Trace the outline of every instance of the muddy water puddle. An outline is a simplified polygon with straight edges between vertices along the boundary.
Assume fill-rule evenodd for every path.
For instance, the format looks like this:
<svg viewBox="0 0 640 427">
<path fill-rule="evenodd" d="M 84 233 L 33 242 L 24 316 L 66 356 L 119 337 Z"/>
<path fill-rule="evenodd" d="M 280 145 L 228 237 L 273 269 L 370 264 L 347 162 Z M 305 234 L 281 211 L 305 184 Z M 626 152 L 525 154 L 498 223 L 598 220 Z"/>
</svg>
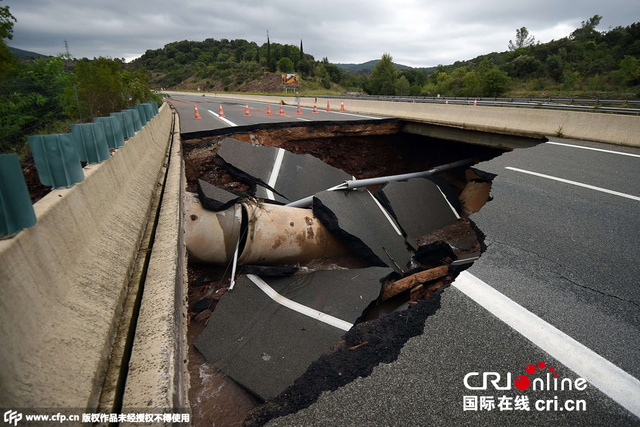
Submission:
<svg viewBox="0 0 640 427">
<path fill-rule="evenodd" d="M 192 344 L 199 334 L 206 327 L 200 322 L 191 321 L 188 330 L 189 351 L 188 355 L 190 379 L 189 400 L 191 404 L 193 426 L 197 427 L 214 426 L 240 426 L 246 417 L 259 403 L 254 397 L 232 380 L 220 372 L 211 364 L 205 361 L 204 358 Z"/>
</svg>

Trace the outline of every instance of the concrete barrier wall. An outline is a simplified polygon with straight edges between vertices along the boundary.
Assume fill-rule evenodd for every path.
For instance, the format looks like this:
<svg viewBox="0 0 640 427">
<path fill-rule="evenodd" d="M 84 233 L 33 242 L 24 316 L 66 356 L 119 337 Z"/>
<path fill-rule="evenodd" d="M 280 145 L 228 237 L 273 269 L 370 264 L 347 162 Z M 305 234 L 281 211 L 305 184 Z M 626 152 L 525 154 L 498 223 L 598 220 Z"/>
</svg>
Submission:
<svg viewBox="0 0 640 427">
<path fill-rule="evenodd" d="M 496 107 L 464 105 L 399 102 L 345 99 L 346 112 L 385 116 L 436 124 L 459 127 L 466 129 L 527 136 L 558 136 L 623 145 L 640 146 L 640 117 L 623 115 L 523 108 Z M 233 99 L 278 103 L 282 100 L 290 105 L 294 105 L 294 97 L 244 95 L 217 93 L 218 96 Z M 340 111 L 340 100 L 317 97 L 317 109 L 325 109 L 329 99 L 332 111 Z M 314 98 L 302 97 L 300 106 L 313 107 Z"/>
<path fill-rule="evenodd" d="M 132 268 L 146 223 L 157 179 L 165 157 L 169 141 L 172 116 L 169 106 L 164 104 L 156 117 L 105 162 L 85 167 L 85 180 L 70 189 L 55 190 L 34 205 L 38 221 L 36 225 L 19 233 L 15 238 L 0 243 L 0 407 L 26 408 L 62 407 L 92 410 L 96 408 L 118 319 Z"/>
</svg>

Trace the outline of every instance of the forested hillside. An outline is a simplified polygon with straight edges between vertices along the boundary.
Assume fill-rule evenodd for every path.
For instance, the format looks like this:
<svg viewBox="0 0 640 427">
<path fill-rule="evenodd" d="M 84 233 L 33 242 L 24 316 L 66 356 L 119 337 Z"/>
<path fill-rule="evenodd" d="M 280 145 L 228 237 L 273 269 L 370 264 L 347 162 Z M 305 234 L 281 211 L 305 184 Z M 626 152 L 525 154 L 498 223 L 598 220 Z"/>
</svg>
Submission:
<svg viewBox="0 0 640 427">
<path fill-rule="evenodd" d="M 357 88 L 361 85 L 356 77 L 328 62 L 327 58 L 317 62 L 312 55 L 304 53 L 303 41 L 300 46 L 267 42 L 259 46 L 255 43 L 240 39 L 234 40 L 220 39 L 222 40 L 207 39 L 201 42 L 185 40 L 168 44 L 162 49 L 149 50 L 130 65 L 134 68 L 145 68 L 151 76 L 151 82 L 157 86 L 194 89 L 199 86 L 202 90 L 229 91 L 279 91 L 281 86 L 280 77 L 268 74 L 275 73 L 299 72 L 306 84 L 316 89 L 333 90 L 339 91 L 349 87 Z"/>
<path fill-rule="evenodd" d="M 270 43 L 269 39 L 261 45 L 244 40 L 208 39 L 201 42 L 185 41 L 171 43 L 160 49 L 149 50 L 129 66 L 135 69 L 146 69 L 151 78 L 151 84 L 157 87 L 224 91 L 281 92 L 279 73 L 284 72 L 298 72 L 301 77 L 301 93 L 338 93 L 349 91 L 388 95 L 437 96 L 539 96 L 616 97 L 623 98 L 640 97 L 640 22 L 602 32 L 597 30 L 601 17 L 596 15 L 587 20 L 567 37 L 542 44 L 535 42 L 535 36 L 524 27 L 516 30 L 515 40 L 505 42 L 505 51 L 492 53 L 469 60 L 427 69 L 394 67 L 391 55 L 386 54 L 379 60 L 370 62 L 373 68 L 370 72 L 361 70 L 350 72 L 330 63 L 326 57 L 319 62 L 311 55 L 303 52 L 303 44 L 297 45 Z M 428 52 L 425 53 L 424 63 L 429 63 Z"/>
<path fill-rule="evenodd" d="M 512 96 L 524 95 L 535 96 L 542 94 L 555 95 L 598 96 L 602 95 L 625 98 L 635 96 L 640 98 L 640 22 L 624 27 L 618 27 L 602 32 L 595 30 L 602 18 L 596 15 L 586 21 L 567 37 L 542 44 L 536 43 L 534 36 L 524 27 L 516 31 L 516 39 L 508 44 L 509 50 L 501 53 L 493 53 L 444 67 L 432 74 L 423 89 L 424 93 L 465 96 L 497 96 L 508 93 Z"/>
</svg>

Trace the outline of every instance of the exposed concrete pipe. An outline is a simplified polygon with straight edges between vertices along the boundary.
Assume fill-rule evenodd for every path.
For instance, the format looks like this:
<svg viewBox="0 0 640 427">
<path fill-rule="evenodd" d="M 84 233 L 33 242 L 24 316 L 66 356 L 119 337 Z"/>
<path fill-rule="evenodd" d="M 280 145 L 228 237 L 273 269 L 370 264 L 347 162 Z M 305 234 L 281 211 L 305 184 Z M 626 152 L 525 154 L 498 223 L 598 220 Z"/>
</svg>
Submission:
<svg viewBox="0 0 640 427">
<path fill-rule="evenodd" d="M 189 255 L 198 261 L 219 264 L 225 264 L 232 260 L 238 238 L 240 237 L 238 263 L 268 265 L 304 262 L 319 259 L 349 254 L 349 249 L 332 236 L 309 210 L 273 205 L 266 205 L 245 202 L 234 206 L 223 212 L 216 212 L 205 210 L 200 203 L 196 195 L 187 193 L 185 203 L 187 224 L 185 237 Z"/>
</svg>

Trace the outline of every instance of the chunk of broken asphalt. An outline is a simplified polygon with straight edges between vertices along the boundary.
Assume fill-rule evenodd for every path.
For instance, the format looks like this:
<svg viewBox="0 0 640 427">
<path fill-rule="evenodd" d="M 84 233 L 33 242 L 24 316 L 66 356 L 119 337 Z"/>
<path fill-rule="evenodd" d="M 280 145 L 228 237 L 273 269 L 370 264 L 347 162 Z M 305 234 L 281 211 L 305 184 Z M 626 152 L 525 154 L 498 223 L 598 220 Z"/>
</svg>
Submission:
<svg viewBox="0 0 640 427">
<path fill-rule="evenodd" d="M 375 196 L 381 203 L 395 218 L 408 237 L 413 238 L 429 234 L 436 230 L 454 222 L 459 218 L 458 214 L 447 198 L 435 183 L 430 180 L 422 178 L 417 178 L 401 182 L 390 182 L 377 190 Z"/>
<path fill-rule="evenodd" d="M 393 268 L 397 271 L 405 271 L 410 260 L 410 255 L 402 235 L 394 220 L 388 215 L 369 191 L 365 189 L 348 191 L 326 191 L 315 194 L 313 200 L 313 212 L 326 228 L 366 264 L 374 266 L 387 266 Z"/>
<path fill-rule="evenodd" d="M 217 161 L 227 168 L 233 171 L 238 177 L 254 189 L 256 197 L 274 200 L 280 202 L 294 201 L 303 198 L 341 183 L 346 180 L 351 179 L 350 175 L 339 169 L 335 168 L 308 154 L 295 154 L 281 148 L 273 147 L 255 146 L 229 137 L 222 141 L 217 153 Z M 274 194 L 268 194 L 270 189 Z"/>
<path fill-rule="evenodd" d="M 385 268 L 371 267 L 366 269 L 322 271 L 285 278 L 262 277 L 250 275 L 243 275 L 239 277 L 233 291 L 225 294 L 218 304 L 206 328 L 194 343 L 197 349 L 223 372 L 261 399 L 266 400 L 275 397 L 302 375 L 310 364 L 335 345 L 346 331 L 279 304 L 264 292 L 253 280 L 263 281 L 282 297 L 349 323 L 355 322 L 370 303 L 378 297 L 381 287 L 380 279 L 391 272 Z"/>
<path fill-rule="evenodd" d="M 226 190 L 217 187 L 205 181 L 198 179 L 198 184 L 197 189 L 200 202 L 205 209 L 213 211 L 221 211 L 227 209 L 240 200 L 240 197 Z"/>
</svg>

